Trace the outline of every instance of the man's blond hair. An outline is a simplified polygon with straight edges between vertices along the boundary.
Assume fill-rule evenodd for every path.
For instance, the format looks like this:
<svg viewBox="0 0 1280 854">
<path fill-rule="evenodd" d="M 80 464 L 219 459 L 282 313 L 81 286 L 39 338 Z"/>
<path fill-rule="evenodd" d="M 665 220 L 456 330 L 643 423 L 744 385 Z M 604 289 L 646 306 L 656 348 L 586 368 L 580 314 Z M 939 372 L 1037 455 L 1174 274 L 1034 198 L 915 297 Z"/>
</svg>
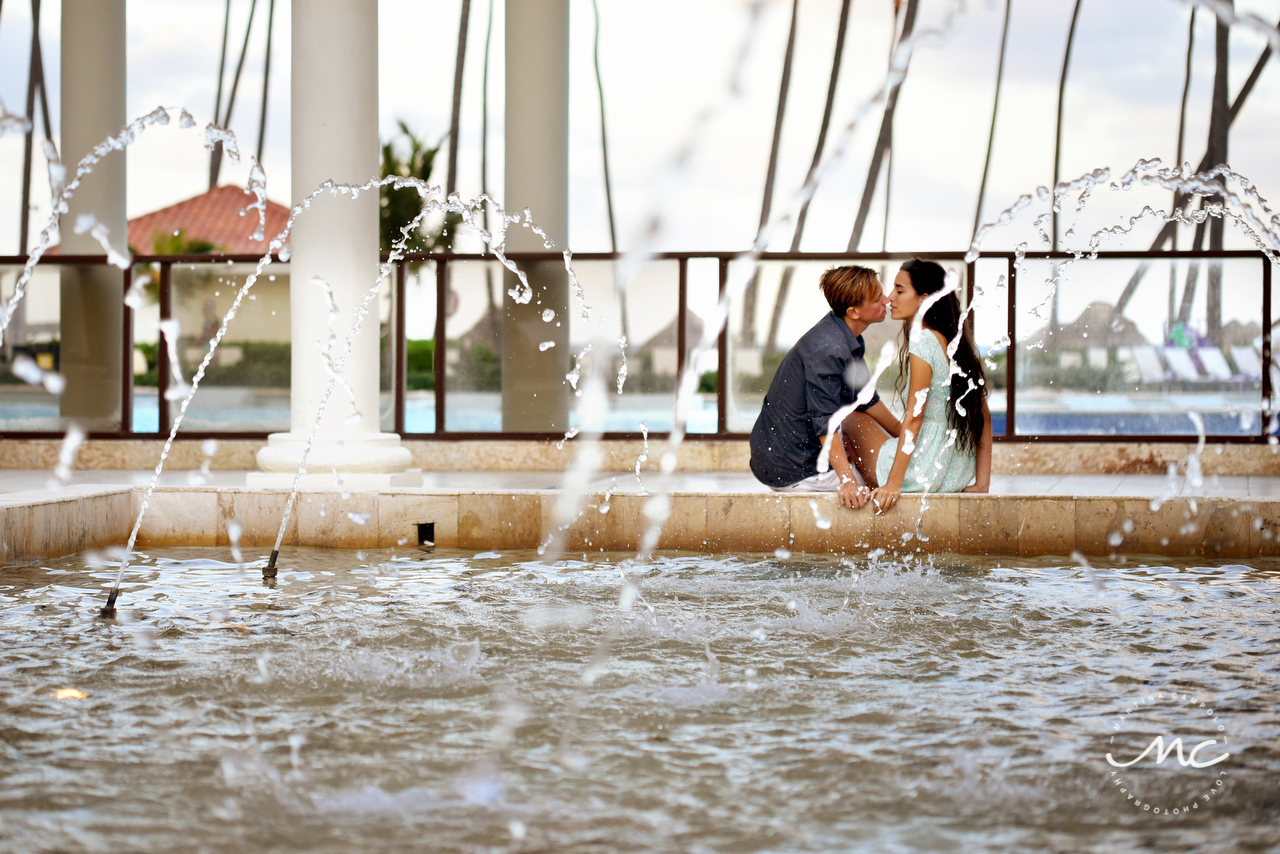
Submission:
<svg viewBox="0 0 1280 854">
<path fill-rule="evenodd" d="M 859 306 L 870 300 L 879 300 L 883 295 L 883 289 L 878 279 L 876 272 L 869 268 L 856 265 L 848 265 L 827 269 L 820 278 L 819 285 L 834 313 L 843 318 L 850 307 Z"/>
</svg>

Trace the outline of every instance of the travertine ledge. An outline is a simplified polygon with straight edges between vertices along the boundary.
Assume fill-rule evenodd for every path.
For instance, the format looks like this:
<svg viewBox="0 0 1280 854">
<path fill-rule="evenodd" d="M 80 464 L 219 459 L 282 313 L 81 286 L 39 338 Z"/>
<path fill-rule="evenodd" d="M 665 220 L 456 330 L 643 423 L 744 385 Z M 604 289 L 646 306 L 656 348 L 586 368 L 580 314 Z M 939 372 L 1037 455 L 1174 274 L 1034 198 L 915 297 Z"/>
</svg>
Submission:
<svg viewBox="0 0 1280 854">
<path fill-rule="evenodd" d="M 712 552 L 785 550 L 856 555 L 872 550 L 976 553 L 1000 555 L 1137 554 L 1245 558 L 1280 555 L 1280 494 L 1155 497 L 1151 494 L 1080 495 L 1040 494 L 904 496 L 894 510 L 882 516 L 840 507 L 831 494 L 801 495 L 743 491 L 677 490 L 670 494 L 670 513 L 658 547 Z M 569 551 L 636 550 L 644 532 L 650 496 L 637 491 L 590 494 L 576 520 L 560 532 L 552 522 L 560 493 L 554 489 L 441 489 L 436 488 L 353 493 L 345 500 L 335 491 L 302 492 L 286 533 L 285 544 L 338 548 L 414 547 L 418 523 L 433 522 L 437 546 L 480 550 L 537 548 L 557 532 Z M 0 495 L 1 556 L 8 562 L 47 558 L 124 543 L 142 501 L 143 489 L 131 487 L 69 487 L 59 490 Z M 240 487 L 162 487 L 155 495 L 140 532 L 139 546 L 228 546 L 227 523 L 234 518 L 243 526 L 242 546 L 255 550 L 272 546 L 288 495 L 287 490 L 253 490 Z"/>
</svg>

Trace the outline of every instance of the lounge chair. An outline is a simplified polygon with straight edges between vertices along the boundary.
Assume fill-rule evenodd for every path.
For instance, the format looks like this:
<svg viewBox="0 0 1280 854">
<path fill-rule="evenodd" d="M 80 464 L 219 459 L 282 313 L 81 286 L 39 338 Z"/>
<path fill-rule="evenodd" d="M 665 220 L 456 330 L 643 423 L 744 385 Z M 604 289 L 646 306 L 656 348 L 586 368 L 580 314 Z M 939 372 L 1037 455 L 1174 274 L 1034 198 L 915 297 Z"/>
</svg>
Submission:
<svg viewBox="0 0 1280 854">
<path fill-rule="evenodd" d="M 1163 353 L 1176 379 L 1191 382 L 1199 382 L 1204 379 L 1200 373 L 1191 357 L 1190 351 L 1177 347 L 1166 347 Z"/>
<path fill-rule="evenodd" d="M 1133 346 L 1132 352 L 1140 373 L 1142 384 L 1159 384 L 1165 381 L 1166 373 L 1157 350 L 1151 346 Z"/>
<path fill-rule="evenodd" d="M 1232 381 L 1244 378 L 1233 372 L 1221 350 L 1217 347 L 1208 346 L 1199 348 L 1196 353 L 1208 377 L 1221 381 Z"/>
<path fill-rule="evenodd" d="M 1262 365 L 1261 360 L 1254 348 L 1249 346 L 1232 346 L 1230 353 L 1239 373 L 1249 379 L 1258 380 L 1262 375 Z"/>
</svg>

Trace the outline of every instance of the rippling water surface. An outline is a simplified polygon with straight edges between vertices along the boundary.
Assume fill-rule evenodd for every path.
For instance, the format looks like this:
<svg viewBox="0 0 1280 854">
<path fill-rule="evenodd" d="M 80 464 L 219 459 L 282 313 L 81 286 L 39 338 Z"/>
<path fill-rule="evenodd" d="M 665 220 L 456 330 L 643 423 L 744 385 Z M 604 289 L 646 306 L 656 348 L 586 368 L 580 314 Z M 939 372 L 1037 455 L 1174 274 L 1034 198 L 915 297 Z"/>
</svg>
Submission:
<svg viewBox="0 0 1280 854">
<path fill-rule="evenodd" d="M 668 555 L 640 567 L 614 557 L 546 564 L 531 553 L 286 552 L 278 588 L 263 588 L 254 565 L 242 572 L 221 549 L 167 549 L 149 553 L 127 580 L 118 624 L 94 619 L 115 570 L 78 558 L 0 570 L 0 851 L 23 851 L 881 851 L 1268 850 L 1280 844 L 1279 563 L 1212 566 L 1126 561 L 1085 568 L 1067 560 L 947 558 L 919 561 Z M 1202 769 L 1148 757 L 1121 770 L 1106 761 L 1136 758 L 1156 735 L 1200 749 Z"/>
</svg>

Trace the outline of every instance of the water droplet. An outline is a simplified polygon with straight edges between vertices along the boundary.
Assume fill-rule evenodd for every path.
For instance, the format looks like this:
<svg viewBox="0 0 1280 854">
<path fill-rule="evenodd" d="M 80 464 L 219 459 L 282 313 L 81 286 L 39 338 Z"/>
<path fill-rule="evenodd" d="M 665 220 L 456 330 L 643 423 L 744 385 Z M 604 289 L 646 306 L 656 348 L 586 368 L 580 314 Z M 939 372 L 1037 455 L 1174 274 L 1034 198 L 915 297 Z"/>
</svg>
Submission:
<svg viewBox="0 0 1280 854">
<path fill-rule="evenodd" d="M 832 521 L 820 511 L 816 500 L 810 499 L 809 504 L 814 517 L 815 525 L 821 530 L 826 530 L 830 529 L 832 525 Z"/>
<path fill-rule="evenodd" d="M 539 344 L 539 351 L 545 351 L 556 346 L 554 341 L 544 341 Z"/>
</svg>

